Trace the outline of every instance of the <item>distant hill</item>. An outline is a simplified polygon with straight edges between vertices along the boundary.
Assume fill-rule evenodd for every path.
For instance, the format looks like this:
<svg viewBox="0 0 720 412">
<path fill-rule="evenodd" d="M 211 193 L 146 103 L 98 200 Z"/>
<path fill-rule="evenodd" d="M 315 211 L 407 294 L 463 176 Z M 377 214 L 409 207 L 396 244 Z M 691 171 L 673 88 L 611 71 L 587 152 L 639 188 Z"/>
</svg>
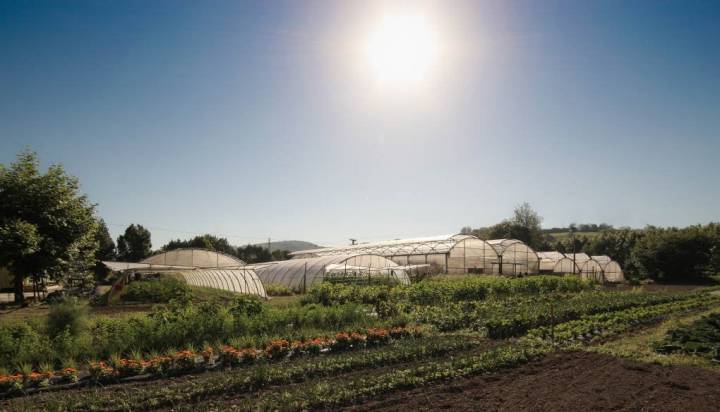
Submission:
<svg viewBox="0 0 720 412">
<path fill-rule="evenodd" d="M 289 240 L 285 241 L 278 241 L 270 243 L 270 251 L 279 250 L 287 250 L 291 252 L 309 249 L 320 248 L 321 246 L 315 244 L 310 242 L 297 240 Z M 256 245 L 267 247 L 267 243 L 259 243 Z"/>
</svg>

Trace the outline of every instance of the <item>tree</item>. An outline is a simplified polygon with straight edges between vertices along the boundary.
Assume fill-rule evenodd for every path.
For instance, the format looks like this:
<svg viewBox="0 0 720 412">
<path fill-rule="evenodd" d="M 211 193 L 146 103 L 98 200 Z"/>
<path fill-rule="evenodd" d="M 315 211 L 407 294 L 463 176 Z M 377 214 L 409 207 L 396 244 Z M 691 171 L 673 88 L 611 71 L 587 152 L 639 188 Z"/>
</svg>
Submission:
<svg viewBox="0 0 720 412">
<path fill-rule="evenodd" d="M 37 153 L 25 151 L 18 154 L 16 161 L 7 168 L 0 164 L 0 265 L 7 267 L 14 276 L 15 302 L 24 304 L 23 283 L 25 278 L 32 276 L 35 280 L 47 275 L 57 280 L 71 271 L 84 271 L 91 266 L 97 247 L 95 236 L 97 229 L 97 221 L 94 215 L 94 205 L 89 202 L 86 196 L 79 193 L 79 179 L 67 174 L 61 165 L 51 165 L 45 174 L 40 173 Z"/>
<path fill-rule="evenodd" d="M 542 247 L 543 241 L 543 236 L 541 226 L 542 218 L 532 208 L 528 203 L 523 203 L 515 208 L 512 218 L 504 220 L 488 229 L 487 234 L 485 238 L 490 239 L 511 238 L 520 240 L 527 244 L 531 247 L 538 250 Z"/>
<path fill-rule="evenodd" d="M 98 244 L 98 248 L 95 256 L 98 261 L 110 261 L 116 259 L 117 256 L 115 243 L 110 234 L 106 224 L 103 219 L 100 219 L 98 223 L 98 228 L 95 234 L 95 238 Z"/>
<path fill-rule="evenodd" d="M 222 238 L 209 234 L 203 234 L 195 237 L 189 240 L 172 240 L 161 248 L 163 251 L 167 251 L 182 248 L 201 248 L 220 252 L 234 256 L 237 256 L 237 249 L 230 244 L 226 238 Z"/>
<path fill-rule="evenodd" d="M 237 250 L 237 255 L 239 258 L 247 263 L 251 263 L 266 262 L 274 260 L 271 253 L 267 248 L 257 245 L 248 245 L 244 247 L 239 247 Z"/>
<path fill-rule="evenodd" d="M 117 240 L 117 244 L 118 258 L 123 261 L 133 262 L 137 262 L 149 256 L 150 256 L 152 247 L 151 240 L 151 233 L 141 225 L 132 224 L 125 230 L 124 234 L 119 236 Z"/>
</svg>

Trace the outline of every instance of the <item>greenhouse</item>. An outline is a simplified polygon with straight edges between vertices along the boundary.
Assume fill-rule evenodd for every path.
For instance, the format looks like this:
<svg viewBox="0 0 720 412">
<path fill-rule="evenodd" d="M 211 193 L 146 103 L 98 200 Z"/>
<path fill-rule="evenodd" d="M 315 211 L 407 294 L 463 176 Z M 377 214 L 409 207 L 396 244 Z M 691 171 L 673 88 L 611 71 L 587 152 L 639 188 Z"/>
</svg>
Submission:
<svg viewBox="0 0 720 412">
<path fill-rule="evenodd" d="M 406 272 L 408 267 L 399 265 L 391 260 L 382 256 L 369 254 L 351 255 L 342 255 L 337 254 L 323 256 L 299 258 L 283 261 L 263 263 L 247 266 L 255 271 L 264 285 L 280 284 L 297 291 L 305 291 L 314 284 L 330 278 L 341 280 L 346 277 L 368 277 L 386 278 L 404 284 L 410 284 L 409 278 Z"/>
<path fill-rule="evenodd" d="M 266 297 L 266 292 L 256 273 L 251 269 L 245 267 L 245 263 L 241 260 L 229 255 L 214 251 L 195 248 L 173 250 L 156 254 L 137 263 L 131 262 L 102 262 L 106 267 L 113 271 L 123 273 L 115 284 L 128 284 L 131 280 L 131 274 L 139 279 L 148 274 L 159 273 L 164 273 L 182 278 L 190 285 L 207 287 L 245 294 L 251 294 Z"/>
<path fill-rule="evenodd" d="M 589 280 L 594 280 L 600 282 L 604 281 L 603 269 L 599 262 L 592 259 L 588 259 L 583 262 L 578 264 L 579 272 L 582 278 Z"/>
<path fill-rule="evenodd" d="M 205 287 L 229 291 L 244 294 L 258 295 L 264 298 L 267 296 L 263 285 L 256 273 L 251 269 L 222 269 L 216 270 L 201 269 L 197 270 L 187 270 L 172 273 L 182 278 L 188 285 Z"/>
<path fill-rule="evenodd" d="M 570 253 L 566 253 L 565 256 L 571 260 L 574 261 L 578 268 L 580 268 L 586 261 L 591 260 L 590 256 L 584 253 L 578 253 L 574 254 Z"/>
<path fill-rule="evenodd" d="M 196 248 L 182 248 L 159 253 L 142 260 L 140 263 L 155 265 L 174 266 L 181 266 L 197 268 L 233 268 L 245 266 L 245 262 L 235 257 L 220 252 Z"/>
<path fill-rule="evenodd" d="M 570 274 L 573 273 L 580 273 L 573 261 L 561 253 L 556 251 L 550 252 L 537 252 L 540 261 L 539 266 L 540 273 Z"/>
<path fill-rule="evenodd" d="M 624 281 L 624 274 L 621 267 L 618 262 L 614 261 L 611 257 L 604 255 L 599 256 L 592 256 L 592 259 L 597 261 L 601 266 L 603 270 L 604 279 L 608 282 L 620 282 Z"/>
<path fill-rule="evenodd" d="M 491 273 L 493 266 L 500 260 L 494 248 L 486 242 L 474 236 L 468 235 L 444 235 L 441 236 L 407 239 L 401 239 L 344 246 L 315 249 L 295 252 L 291 254 L 295 258 L 301 258 L 334 255 L 361 254 L 372 254 L 384 256 L 400 265 L 429 265 L 439 272 L 452 273 Z"/>
<path fill-rule="evenodd" d="M 496 251 L 500 259 L 494 264 L 493 273 L 497 273 L 509 275 L 534 274 L 539 272 L 539 258 L 535 251 L 520 240 L 512 239 L 496 239 L 487 241 Z"/>
</svg>

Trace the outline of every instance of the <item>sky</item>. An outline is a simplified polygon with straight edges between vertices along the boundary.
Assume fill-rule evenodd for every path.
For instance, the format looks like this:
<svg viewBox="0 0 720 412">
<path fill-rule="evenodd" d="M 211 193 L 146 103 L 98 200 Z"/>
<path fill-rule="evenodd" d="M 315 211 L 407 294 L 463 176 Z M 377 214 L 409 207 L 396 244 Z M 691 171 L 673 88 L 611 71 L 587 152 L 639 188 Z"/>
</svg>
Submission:
<svg viewBox="0 0 720 412">
<path fill-rule="evenodd" d="M 543 227 L 559 227 L 575 222 L 604 222 L 619 226 L 677 226 L 720 221 L 720 1 L 445 1 L 441 2 L 319 1 L 0 1 L 0 163 L 8 165 L 22 149 L 37 151 L 43 167 L 60 162 L 79 181 L 115 238 L 132 222 L 149 227 L 156 249 L 169 240 L 207 233 L 223 236 L 236 245 L 274 240 L 302 239 L 324 245 L 345 244 L 349 237 L 365 241 L 455 233 L 463 226 L 488 226 L 510 216 L 515 205 L 528 201 L 544 218 Z M 430 29 L 434 53 L 428 73 L 407 83 L 381 80 L 368 59 L 368 40 L 389 17 L 416 16 Z"/>
</svg>

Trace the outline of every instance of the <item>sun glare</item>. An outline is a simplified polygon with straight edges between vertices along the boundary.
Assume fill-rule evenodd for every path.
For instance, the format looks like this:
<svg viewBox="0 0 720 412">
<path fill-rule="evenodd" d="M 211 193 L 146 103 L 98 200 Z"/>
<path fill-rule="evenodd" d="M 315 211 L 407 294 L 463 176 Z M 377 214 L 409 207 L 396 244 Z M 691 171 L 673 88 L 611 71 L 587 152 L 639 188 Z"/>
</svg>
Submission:
<svg viewBox="0 0 720 412">
<path fill-rule="evenodd" d="M 438 61 L 438 42 L 436 34 L 433 28 L 423 16 L 415 15 L 406 15 L 402 16 L 385 16 L 374 29 L 368 37 L 365 49 L 367 61 L 378 81 L 388 86 L 415 85 L 426 79 Z"/>
</svg>

